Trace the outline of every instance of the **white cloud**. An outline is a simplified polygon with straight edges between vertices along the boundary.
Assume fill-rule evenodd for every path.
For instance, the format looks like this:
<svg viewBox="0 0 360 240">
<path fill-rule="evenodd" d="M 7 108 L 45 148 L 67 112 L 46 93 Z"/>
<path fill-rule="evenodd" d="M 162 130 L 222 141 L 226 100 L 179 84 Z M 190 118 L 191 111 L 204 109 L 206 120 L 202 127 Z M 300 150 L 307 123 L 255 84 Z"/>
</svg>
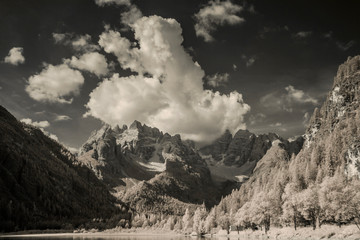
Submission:
<svg viewBox="0 0 360 240">
<path fill-rule="evenodd" d="M 71 37 L 71 35 L 67 33 L 52 33 L 52 35 L 55 41 L 55 43 L 63 43 L 67 38 Z"/>
<path fill-rule="evenodd" d="M 299 31 L 301 32 L 297 32 L 294 36 L 297 38 L 306 38 L 312 35 L 312 32 L 310 31 Z"/>
<path fill-rule="evenodd" d="M 243 7 L 239 5 L 233 3 L 229 0 L 224 1 L 216 0 L 210 0 L 208 4 L 199 10 L 194 16 L 196 20 L 195 29 L 197 36 L 203 37 L 206 42 L 210 42 L 214 40 L 213 36 L 210 34 L 213 32 L 220 26 L 229 25 L 234 25 L 239 24 L 245 21 L 244 19 L 236 15 L 238 13 L 242 11 Z"/>
<path fill-rule="evenodd" d="M 302 90 L 295 89 L 292 85 L 287 86 L 283 89 L 286 91 L 278 91 L 270 93 L 264 96 L 260 99 L 260 101 L 264 107 L 274 110 L 278 110 L 276 111 L 283 110 L 289 112 L 293 112 L 294 108 L 295 107 L 299 107 L 306 104 L 315 105 L 319 104 L 318 103 L 317 99 L 314 98 L 309 95 Z"/>
<path fill-rule="evenodd" d="M 130 5 L 128 11 L 121 13 L 121 21 L 124 25 L 129 26 L 130 26 L 136 22 L 139 19 L 143 16 L 141 11 L 140 11 L 136 5 Z"/>
<path fill-rule="evenodd" d="M 226 84 L 228 82 L 229 78 L 229 74 L 227 73 L 216 73 L 216 74 L 209 76 L 205 77 L 207 78 L 207 83 L 209 86 L 216 87 L 222 86 Z"/>
<path fill-rule="evenodd" d="M 40 129 L 44 134 L 45 135 L 52 139 L 56 141 L 58 141 L 58 137 L 56 135 L 49 132 L 43 129 L 50 126 L 50 123 L 47 121 L 42 121 L 36 122 L 38 121 L 33 121 L 32 119 L 28 118 L 23 118 L 25 119 L 21 119 L 20 121 L 26 124 L 31 125 Z"/>
<path fill-rule="evenodd" d="M 72 119 L 72 118 L 66 115 L 56 115 L 55 119 L 53 120 L 57 122 L 60 121 L 67 121 Z"/>
<path fill-rule="evenodd" d="M 305 112 L 304 116 L 303 117 L 303 125 L 306 126 L 308 125 L 309 121 L 311 116 L 310 116 L 309 112 Z"/>
<path fill-rule="evenodd" d="M 237 71 L 238 68 L 236 64 L 233 64 L 232 67 L 234 71 Z"/>
<path fill-rule="evenodd" d="M 108 73 L 108 64 L 107 64 L 105 56 L 97 52 L 89 52 L 91 53 L 86 53 L 82 55 L 78 58 L 74 56 L 70 59 L 65 60 L 65 63 L 69 64 L 70 66 L 81 70 L 85 70 L 90 72 L 98 76 L 105 75 Z"/>
<path fill-rule="evenodd" d="M 296 89 L 291 85 L 288 86 L 284 88 L 287 92 L 287 97 L 297 102 L 302 103 L 311 103 L 315 105 L 319 102 L 314 98 L 310 96 L 309 95 L 304 93 L 304 91 Z"/>
<path fill-rule="evenodd" d="M 28 118 L 23 118 L 25 119 L 21 119 L 20 121 L 27 124 L 31 125 L 35 127 L 42 128 L 46 128 L 50 126 L 50 123 L 47 121 L 42 121 L 36 122 L 38 121 L 32 121 L 32 119 Z"/>
<path fill-rule="evenodd" d="M 54 39 L 56 44 L 62 44 L 66 46 L 71 46 L 74 50 L 79 51 L 89 52 L 99 50 L 99 46 L 96 45 L 91 43 L 91 36 L 87 34 L 75 36 L 74 34 L 70 33 L 53 33 L 52 35 Z"/>
<path fill-rule="evenodd" d="M 95 0 L 95 2 L 98 6 L 102 6 L 102 7 L 106 5 L 117 5 L 121 6 L 122 5 L 126 6 L 130 6 L 131 4 L 130 0 Z"/>
<path fill-rule="evenodd" d="M 16 65 L 23 64 L 25 61 L 25 59 L 23 55 L 22 56 L 23 50 L 23 48 L 21 47 L 13 47 L 9 52 L 7 56 L 4 58 L 4 62 L 7 63 L 14 65 Z"/>
<path fill-rule="evenodd" d="M 68 97 L 80 94 L 79 93 L 80 89 L 84 82 L 84 79 L 82 75 L 79 71 L 71 69 L 65 64 L 55 66 L 51 65 L 47 65 L 39 74 L 31 76 L 28 80 L 28 84 L 25 89 L 28 94 L 35 100 L 45 102 L 56 103 L 71 103 L 73 99 Z"/>
<path fill-rule="evenodd" d="M 278 122 L 274 123 L 269 125 L 272 127 L 281 127 L 282 125 L 282 123 Z"/>
<path fill-rule="evenodd" d="M 156 16 L 140 18 L 133 26 L 135 37 L 140 47 L 135 47 L 132 43 L 117 32 L 109 30 L 103 33 L 100 37 L 99 43 L 106 52 L 116 55 L 121 66 L 125 69 L 130 69 L 139 75 L 127 77 L 120 77 L 116 73 L 112 78 L 104 80 L 90 95 L 90 99 L 87 105 L 88 111 L 87 116 L 92 116 L 112 125 L 119 124 L 129 124 L 136 119 L 151 126 L 155 126 L 171 134 L 179 133 L 185 138 L 202 141 L 210 141 L 219 136 L 227 129 L 234 131 L 246 127 L 244 123 L 243 118 L 250 108 L 242 99 L 242 95 L 235 91 L 227 95 L 204 89 L 202 80 L 204 76 L 204 72 L 198 63 L 194 63 L 191 57 L 182 46 L 182 30 L 179 23 L 173 19 L 166 19 Z"/>
</svg>

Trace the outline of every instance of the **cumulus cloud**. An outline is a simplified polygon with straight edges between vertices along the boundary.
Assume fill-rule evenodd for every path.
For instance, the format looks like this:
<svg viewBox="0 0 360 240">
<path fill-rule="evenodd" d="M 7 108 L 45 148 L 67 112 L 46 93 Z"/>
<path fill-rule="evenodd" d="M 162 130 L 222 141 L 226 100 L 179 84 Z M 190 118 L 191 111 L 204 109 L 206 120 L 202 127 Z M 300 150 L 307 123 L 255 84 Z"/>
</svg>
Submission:
<svg viewBox="0 0 360 240">
<path fill-rule="evenodd" d="M 229 74 L 227 73 L 216 73 L 216 74 L 209 76 L 205 77 L 207 78 L 207 83 L 209 86 L 216 87 L 223 86 L 228 82 L 229 78 Z"/>
<path fill-rule="evenodd" d="M 95 0 L 95 2 L 97 5 L 102 7 L 106 5 L 117 5 L 121 6 L 122 5 L 126 6 L 130 6 L 131 4 L 130 0 Z"/>
<path fill-rule="evenodd" d="M 21 47 L 13 47 L 9 52 L 7 56 L 4 58 L 4 62 L 7 63 L 14 65 L 16 65 L 23 64 L 25 61 L 25 59 L 23 55 L 22 56 L 23 50 L 23 48 Z"/>
<path fill-rule="evenodd" d="M 233 3 L 229 0 L 224 1 L 216 0 L 211 0 L 204 7 L 199 10 L 199 12 L 194 15 L 196 21 L 195 28 L 196 35 L 203 38 L 206 42 L 210 42 L 214 40 L 213 36 L 211 35 L 219 26 L 230 25 L 234 25 L 239 24 L 245 21 L 244 19 L 236 15 L 242 11 L 243 7 L 239 5 Z"/>
<path fill-rule="evenodd" d="M 128 10 L 122 13 L 121 14 L 121 21 L 124 25 L 129 26 L 130 26 L 136 22 L 139 19 L 143 16 L 141 11 L 140 11 L 136 5 L 131 5 Z"/>
<path fill-rule="evenodd" d="M 51 65 L 46 65 L 44 69 L 38 74 L 32 76 L 28 79 L 28 83 L 25 89 L 29 96 L 35 100 L 45 102 L 56 103 L 71 103 L 73 99 L 71 96 L 78 95 L 81 87 L 83 85 L 84 81 L 82 74 L 78 71 L 70 68 L 65 64 L 55 66 Z"/>
<path fill-rule="evenodd" d="M 56 115 L 54 121 L 58 122 L 59 121 L 67 121 L 72 119 L 72 118 L 66 115 Z"/>
<path fill-rule="evenodd" d="M 50 123 L 47 121 L 32 121 L 32 119 L 28 118 L 23 118 L 25 119 L 21 119 L 20 121 L 27 124 L 31 125 L 35 127 L 41 128 L 45 128 L 50 126 Z"/>
<path fill-rule="evenodd" d="M 66 46 L 71 46 L 74 50 L 79 51 L 89 52 L 99 50 L 99 46 L 92 44 L 91 40 L 91 36 L 87 34 L 83 35 L 75 35 L 71 33 L 53 33 L 52 35 L 56 44 L 62 44 Z"/>
<path fill-rule="evenodd" d="M 173 19 L 165 19 L 155 16 L 141 18 L 133 24 L 133 28 L 138 47 L 125 38 L 121 36 L 119 32 L 108 30 L 101 34 L 99 42 L 106 52 L 114 54 L 118 59 L 122 68 L 129 69 L 137 74 L 133 76 L 121 77 L 117 74 L 99 84 L 97 88 L 92 91 L 87 107 L 88 109 L 87 116 L 92 116 L 112 125 L 121 124 L 129 124 L 136 119 L 151 126 L 155 126 L 171 134 L 180 133 L 184 138 L 202 141 L 210 141 L 220 135 L 227 129 L 234 131 L 246 127 L 244 123 L 243 118 L 250 108 L 242 99 L 242 95 L 235 91 L 227 95 L 204 89 L 202 80 L 205 74 L 198 63 L 194 63 L 191 57 L 185 50 L 181 44 L 183 39 L 181 34 L 182 30 L 179 23 Z"/>
<path fill-rule="evenodd" d="M 65 60 L 65 63 L 69 64 L 71 67 L 76 68 L 82 70 L 88 71 L 98 76 L 106 75 L 108 72 L 108 65 L 105 56 L 97 52 L 89 52 L 91 53 L 86 53 L 80 56 L 79 58 L 74 56 L 70 59 Z"/>
<path fill-rule="evenodd" d="M 286 91 L 278 91 L 270 93 L 261 98 L 260 101 L 263 105 L 264 106 L 270 108 L 274 110 L 284 110 L 288 112 L 292 112 L 294 107 L 295 106 L 299 106 L 307 104 L 309 104 L 313 106 L 319 103 L 318 102 L 317 100 L 306 93 L 303 90 L 295 89 L 295 87 L 291 85 L 288 86 L 283 89 Z"/>
</svg>

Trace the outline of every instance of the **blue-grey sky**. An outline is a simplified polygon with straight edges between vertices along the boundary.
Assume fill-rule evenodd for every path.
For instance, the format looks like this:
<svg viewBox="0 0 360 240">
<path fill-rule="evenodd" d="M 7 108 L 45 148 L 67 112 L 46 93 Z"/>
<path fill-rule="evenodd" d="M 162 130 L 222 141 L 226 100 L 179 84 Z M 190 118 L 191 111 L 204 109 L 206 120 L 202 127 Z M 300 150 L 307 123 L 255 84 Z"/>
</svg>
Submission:
<svg viewBox="0 0 360 240">
<path fill-rule="evenodd" d="M 114 125 L 128 124 L 136 119 L 171 133 L 181 133 L 183 137 L 199 141 L 208 141 L 217 137 L 228 127 L 232 132 L 240 128 L 246 128 L 255 133 L 275 132 L 284 137 L 291 137 L 303 133 L 308 119 L 315 107 L 320 106 L 332 84 L 338 65 L 345 61 L 347 57 L 359 54 L 360 46 L 360 34 L 357 25 L 360 21 L 359 2 L 334 0 L 325 1 L 267 1 L 263 0 L 233 1 L 135 0 L 2 0 L 0 4 L 0 103 L 19 119 L 38 126 L 67 146 L 78 148 L 90 134 L 104 122 Z"/>
</svg>

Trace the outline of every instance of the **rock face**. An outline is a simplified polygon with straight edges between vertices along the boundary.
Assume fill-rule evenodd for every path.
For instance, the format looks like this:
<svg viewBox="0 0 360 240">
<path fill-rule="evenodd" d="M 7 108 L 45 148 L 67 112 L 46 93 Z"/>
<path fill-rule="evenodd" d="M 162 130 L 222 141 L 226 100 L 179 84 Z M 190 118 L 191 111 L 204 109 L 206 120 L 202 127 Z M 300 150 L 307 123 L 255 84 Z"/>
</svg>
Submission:
<svg viewBox="0 0 360 240">
<path fill-rule="evenodd" d="M 261 157 L 265 155 L 266 151 L 271 147 L 273 141 L 281 138 L 277 135 L 273 133 L 266 134 L 256 135 L 252 133 L 247 130 L 239 130 L 233 137 L 229 131 L 227 131 L 218 139 L 212 144 L 204 147 L 199 150 L 204 155 L 211 155 L 215 161 L 224 163 L 223 165 L 240 167 L 247 162 L 257 161 L 261 159 Z"/>
<path fill-rule="evenodd" d="M 293 153 L 297 154 L 300 150 L 303 144 L 304 140 L 302 136 L 291 142 L 285 140 L 273 133 L 256 135 L 246 130 L 239 130 L 233 137 L 229 131 L 227 131 L 218 139 L 212 144 L 199 149 L 202 156 L 206 161 L 210 170 L 212 177 L 222 191 L 223 196 L 232 192 L 232 190 L 238 188 L 251 177 L 256 166 L 259 160 L 263 158 L 272 146 L 274 142 L 278 142 L 285 150 L 290 157 Z"/>
<path fill-rule="evenodd" d="M 82 147 L 79 154 L 79 161 L 94 171 L 98 178 L 114 189 L 114 195 L 130 204 L 134 209 L 153 211 L 166 211 L 170 213 L 180 213 L 185 210 L 177 207 L 180 203 L 199 204 L 204 202 L 210 205 L 214 204 L 220 196 L 212 181 L 207 165 L 194 148 L 194 144 L 189 141 L 182 141 L 179 135 L 171 136 L 167 133 L 163 133 L 156 128 L 151 128 L 136 121 L 129 126 L 125 126 L 121 128 L 117 126 L 113 128 L 105 124 L 100 130 L 93 132 L 89 139 Z M 168 206 L 164 206 L 164 202 L 173 202 Z M 147 205 L 148 209 L 142 209 Z"/>
<path fill-rule="evenodd" d="M 306 158 L 308 155 L 314 157 L 317 163 L 326 166 L 326 170 L 328 174 L 332 175 L 336 168 L 343 167 L 349 176 L 360 175 L 360 146 L 359 148 L 360 135 L 360 55 L 352 58 L 350 56 L 345 63 L 339 66 L 332 89 L 328 95 L 326 100 L 320 109 L 315 109 L 309 124 L 309 126 L 305 134 L 305 146 L 299 157 Z"/>
<path fill-rule="evenodd" d="M 0 105 L 0 231 L 12 231 L 26 229 L 35 229 L 58 228 L 73 224 L 74 227 L 91 219 L 101 217 L 109 217 L 115 210 L 115 198 L 111 196 L 106 186 L 98 180 L 92 172 L 87 168 L 78 164 L 75 157 L 65 148 L 45 135 L 38 129 L 19 122 L 4 108 Z"/>
</svg>

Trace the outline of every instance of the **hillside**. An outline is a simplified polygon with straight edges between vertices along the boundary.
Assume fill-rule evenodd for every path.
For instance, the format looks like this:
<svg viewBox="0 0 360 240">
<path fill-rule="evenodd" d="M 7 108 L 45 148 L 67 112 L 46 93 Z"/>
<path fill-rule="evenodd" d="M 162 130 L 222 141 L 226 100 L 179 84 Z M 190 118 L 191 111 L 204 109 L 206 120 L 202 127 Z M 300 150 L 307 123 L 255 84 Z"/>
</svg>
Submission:
<svg viewBox="0 0 360 240">
<path fill-rule="evenodd" d="M 58 143 L 44 135 L 39 129 L 19 122 L 4 108 L 0 106 L 0 210 L 0 231 L 10 231 L 28 229 L 40 229 L 73 228 L 90 221 L 94 218 L 108 218 L 112 215 L 121 212 L 115 205 L 115 200 L 109 193 L 105 185 L 101 183 L 89 169 L 78 164 L 75 157 L 65 148 Z"/>
</svg>

